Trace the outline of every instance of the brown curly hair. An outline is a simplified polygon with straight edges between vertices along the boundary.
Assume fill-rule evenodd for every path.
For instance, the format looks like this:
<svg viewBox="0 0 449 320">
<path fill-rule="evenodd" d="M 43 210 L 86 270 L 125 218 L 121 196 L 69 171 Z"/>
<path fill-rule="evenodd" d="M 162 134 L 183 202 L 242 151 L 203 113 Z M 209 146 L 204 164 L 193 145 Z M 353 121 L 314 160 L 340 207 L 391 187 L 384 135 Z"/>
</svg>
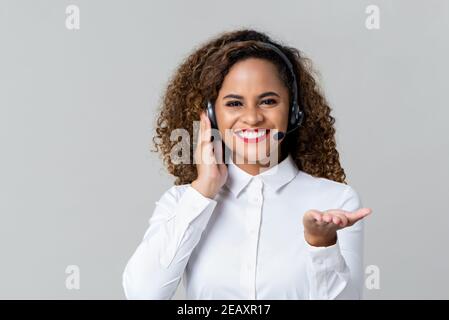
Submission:
<svg viewBox="0 0 449 320">
<path fill-rule="evenodd" d="M 191 183 L 197 176 L 196 166 L 192 159 L 187 163 L 174 164 L 171 160 L 171 152 L 174 145 L 179 142 L 170 140 L 171 131 L 180 128 L 186 129 L 193 138 L 193 123 L 200 120 L 200 114 L 206 107 L 207 100 L 215 101 L 225 76 L 235 62 L 251 57 L 258 57 L 267 59 L 275 64 L 282 80 L 290 90 L 291 85 L 290 76 L 285 64 L 275 52 L 257 46 L 258 41 L 267 42 L 277 46 L 288 58 L 292 63 L 298 82 L 299 103 L 305 114 L 301 127 L 288 134 L 281 144 L 283 149 L 290 153 L 299 169 L 316 177 L 321 177 L 346 184 L 344 170 L 340 165 L 339 154 L 336 148 L 335 131 L 334 126 L 335 120 L 331 115 L 331 110 L 314 76 L 318 73 L 313 68 L 310 59 L 306 58 L 298 49 L 275 42 L 265 33 L 249 29 L 242 29 L 223 33 L 196 48 L 182 63 L 169 81 L 165 91 L 156 121 L 156 135 L 152 138 L 155 149 L 151 151 L 160 153 L 164 163 L 170 173 L 176 177 L 175 185 Z M 193 158 L 193 143 L 190 143 L 191 149 L 190 154 Z"/>
</svg>

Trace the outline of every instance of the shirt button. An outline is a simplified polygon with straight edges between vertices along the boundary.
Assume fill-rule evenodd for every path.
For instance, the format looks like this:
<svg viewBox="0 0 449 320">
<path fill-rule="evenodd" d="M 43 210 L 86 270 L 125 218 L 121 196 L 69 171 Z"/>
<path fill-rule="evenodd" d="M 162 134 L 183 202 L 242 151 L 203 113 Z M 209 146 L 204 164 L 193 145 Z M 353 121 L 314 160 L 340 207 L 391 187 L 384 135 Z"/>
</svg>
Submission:
<svg viewBox="0 0 449 320">
<path fill-rule="evenodd" d="M 260 200 L 260 198 L 256 196 L 252 197 L 251 200 L 252 202 L 257 204 Z"/>
</svg>

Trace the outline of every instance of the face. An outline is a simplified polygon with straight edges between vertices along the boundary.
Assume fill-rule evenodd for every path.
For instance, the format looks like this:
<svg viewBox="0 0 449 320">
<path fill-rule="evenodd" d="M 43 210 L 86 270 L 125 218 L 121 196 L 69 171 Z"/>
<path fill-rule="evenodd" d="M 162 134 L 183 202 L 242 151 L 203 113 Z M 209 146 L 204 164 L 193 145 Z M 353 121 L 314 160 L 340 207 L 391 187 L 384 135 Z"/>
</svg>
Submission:
<svg viewBox="0 0 449 320">
<path fill-rule="evenodd" d="M 266 164 L 274 159 L 278 160 L 280 155 L 280 144 L 282 140 L 277 140 L 272 137 L 279 131 L 286 132 L 288 123 L 289 101 L 288 89 L 281 80 L 276 66 L 268 60 L 257 58 L 249 58 L 238 62 L 232 66 L 224 80 L 215 103 L 215 110 L 218 127 L 221 136 L 225 144 L 232 151 L 234 163 L 253 163 Z"/>
</svg>

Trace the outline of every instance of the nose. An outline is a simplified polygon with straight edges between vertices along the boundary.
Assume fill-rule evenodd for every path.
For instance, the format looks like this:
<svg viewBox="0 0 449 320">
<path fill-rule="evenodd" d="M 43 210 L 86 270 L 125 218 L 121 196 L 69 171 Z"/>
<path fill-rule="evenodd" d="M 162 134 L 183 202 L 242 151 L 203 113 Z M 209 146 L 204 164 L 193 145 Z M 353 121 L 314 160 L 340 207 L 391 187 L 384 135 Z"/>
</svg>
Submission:
<svg viewBox="0 0 449 320">
<path fill-rule="evenodd" d="M 241 121 L 249 125 L 254 125 L 263 121 L 264 117 L 260 110 L 257 106 L 250 106 L 246 108 L 245 107 L 243 113 L 240 118 Z"/>
</svg>

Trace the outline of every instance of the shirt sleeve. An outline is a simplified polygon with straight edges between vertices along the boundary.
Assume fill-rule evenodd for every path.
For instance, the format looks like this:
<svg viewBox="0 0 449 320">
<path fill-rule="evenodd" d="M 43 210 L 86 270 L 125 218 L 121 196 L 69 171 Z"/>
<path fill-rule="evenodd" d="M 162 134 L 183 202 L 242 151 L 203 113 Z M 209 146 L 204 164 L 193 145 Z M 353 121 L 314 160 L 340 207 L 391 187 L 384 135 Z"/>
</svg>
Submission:
<svg viewBox="0 0 449 320">
<path fill-rule="evenodd" d="M 364 218 L 351 226 L 337 231 L 337 243 L 328 247 L 313 247 L 304 240 L 309 259 L 308 258 L 307 270 L 310 288 L 309 295 L 309 299 L 362 299 L 363 287 L 363 256 L 364 234 Z M 340 209 L 352 212 L 362 207 L 362 203 L 358 193 L 349 185 L 344 193 L 343 202 Z"/>
<path fill-rule="evenodd" d="M 174 186 L 164 193 L 162 197 L 157 201 L 153 214 L 149 220 L 149 226 L 145 233 L 141 242 L 127 263 L 122 276 L 122 284 L 127 299 L 151 299 L 166 300 L 172 298 L 178 286 L 190 256 L 193 250 L 199 241 L 216 205 L 217 201 L 204 196 L 190 185 Z"/>
</svg>

